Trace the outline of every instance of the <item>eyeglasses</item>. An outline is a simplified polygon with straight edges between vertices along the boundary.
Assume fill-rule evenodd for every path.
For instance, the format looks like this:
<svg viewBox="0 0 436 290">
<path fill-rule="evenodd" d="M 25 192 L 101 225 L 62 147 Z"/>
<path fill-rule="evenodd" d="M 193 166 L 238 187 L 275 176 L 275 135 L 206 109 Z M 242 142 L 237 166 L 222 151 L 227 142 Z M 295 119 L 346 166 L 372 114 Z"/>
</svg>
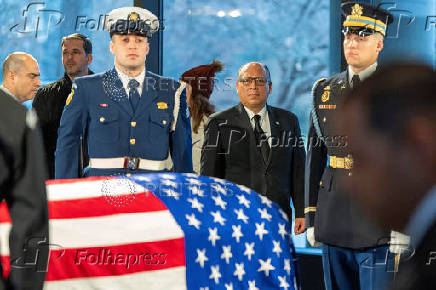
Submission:
<svg viewBox="0 0 436 290">
<path fill-rule="evenodd" d="M 267 80 L 263 78 L 243 78 L 238 80 L 242 85 L 246 86 L 250 85 L 254 80 L 255 86 L 264 86 L 267 82 Z"/>
</svg>

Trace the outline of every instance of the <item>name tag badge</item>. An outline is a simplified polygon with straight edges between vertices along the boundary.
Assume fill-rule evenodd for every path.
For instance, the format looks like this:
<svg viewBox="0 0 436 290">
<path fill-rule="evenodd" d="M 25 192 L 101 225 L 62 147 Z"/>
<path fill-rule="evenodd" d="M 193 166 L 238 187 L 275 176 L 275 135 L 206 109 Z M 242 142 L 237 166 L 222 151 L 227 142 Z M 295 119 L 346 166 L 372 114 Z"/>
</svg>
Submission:
<svg viewBox="0 0 436 290">
<path fill-rule="evenodd" d="M 168 108 L 168 104 L 164 102 L 158 102 L 157 105 L 158 109 L 166 109 Z"/>
</svg>

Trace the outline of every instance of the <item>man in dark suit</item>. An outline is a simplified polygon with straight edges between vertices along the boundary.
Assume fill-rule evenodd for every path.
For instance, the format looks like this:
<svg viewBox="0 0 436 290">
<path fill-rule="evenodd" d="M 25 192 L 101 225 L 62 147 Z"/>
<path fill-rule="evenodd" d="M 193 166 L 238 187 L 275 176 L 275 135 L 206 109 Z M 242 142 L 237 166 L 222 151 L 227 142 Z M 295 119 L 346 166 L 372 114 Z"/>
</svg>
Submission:
<svg viewBox="0 0 436 290">
<path fill-rule="evenodd" d="M 211 115 L 205 130 L 205 139 L 201 159 L 201 174 L 225 179 L 248 187 L 267 197 L 280 205 L 287 215 L 291 216 L 290 200 L 291 196 L 295 209 L 295 233 L 299 234 L 305 231 L 303 212 L 303 190 L 305 151 L 301 143 L 300 129 L 297 117 L 293 113 L 267 105 L 267 97 L 271 93 L 272 85 L 268 68 L 264 64 L 254 62 L 246 64 L 239 69 L 236 87 L 240 100 L 239 104 L 229 109 Z"/>
<path fill-rule="evenodd" d="M 88 68 L 92 60 L 92 45 L 90 40 L 85 36 L 79 33 L 75 33 L 62 38 L 61 46 L 62 54 L 62 62 L 64 66 L 65 72 L 63 77 L 55 82 L 49 83 L 38 91 L 32 104 L 32 106 L 37 113 L 42 131 L 48 169 L 50 179 L 54 178 L 55 153 L 58 130 L 63 109 L 67 98 L 71 91 L 73 81 L 77 77 L 93 74 Z M 88 162 L 87 157 L 83 150 L 86 150 L 86 146 L 81 146 L 82 150 L 84 157 L 80 158 L 80 172 Z"/>
<path fill-rule="evenodd" d="M 8 56 L 3 64 L 3 84 L 0 90 L 0 201 L 6 200 L 12 223 L 9 240 L 10 272 L 6 281 L 1 274 L 0 283 L 0 289 L 42 289 L 45 276 L 45 272 L 41 270 L 46 268 L 48 253 L 48 219 L 47 200 L 45 188 L 46 170 L 43 157 L 44 152 L 40 133 L 37 127 L 37 118 L 35 113 L 26 109 L 20 102 L 33 98 L 40 84 L 38 63 L 31 55 L 23 53 L 13 53 Z"/>
<path fill-rule="evenodd" d="M 344 55 L 348 65 L 347 70 L 327 79 L 322 79 L 316 82 L 313 89 L 313 105 L 309 130 L 305 185 L 306 205 L 305 209 L 308 240 L 313 247 L 319 242 L 323 243 L 323 266 L 326 289 L 363 289 L 367 290 L 384 289 L 387 280 L 392 279 L 392 272 L 386 272 L 383 262 L 387 257 L 389 261 L 393 261 L 396 255 L 389 252 L 390 230 L 379 230 L 352 201 L 337 181 L 340 176 L 352 177 L 353 157 L 347 147 L 347 136 L 333 127 L 334 122 L 341 114 L 341 107 L 350 89 L 358 84 L 376 71 L 378 55 L 383 48 L 383 41 L 388 24 L 392 21 L 392 16 L 388 11 L 366 3 L 348 2 L 342 5 L 342 11 L 346 18 L 343 25 L 344 42 L 343 40 Z M 399 233 L 392 233 L 396 236 L 403 236 Z"/>
<path fill-rule="evenodd" d="M 398 271 L 392 289 L 421 289 L 436 289 L 436 100 L 434 92 L 434 86 L 436 82 L 436 72 L 430 67 L 412 64 L 397 64 L 377 72 L 353 91 L 344 107 L 340 122 L 341 130 L 349 136 L 349 146 L 355 161 L 352 177 L 341 180 L 345 187 L 351 189 L 347 191 L 380 226 L 386 229 L 392 228 L 398 231 L 403 231 L 411 237 L 410 249 L 402 255 Z"/>
</svg>

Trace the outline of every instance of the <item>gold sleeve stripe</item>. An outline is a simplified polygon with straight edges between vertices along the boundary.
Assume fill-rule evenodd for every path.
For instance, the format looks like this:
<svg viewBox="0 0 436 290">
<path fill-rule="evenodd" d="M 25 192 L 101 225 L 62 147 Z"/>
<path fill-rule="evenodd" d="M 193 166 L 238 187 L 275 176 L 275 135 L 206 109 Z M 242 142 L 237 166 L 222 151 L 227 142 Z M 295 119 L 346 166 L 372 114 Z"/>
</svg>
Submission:
<svg viewBox="0 0 436 290">
<path fill-rule="evenodd" d="M 305 214 L 311 212 L 316 212 L 316 207 L 306 207 L 304 210 L 304 212 Z"/>
<path fill-rule="evenodd" d="M 385 23 L 379 20 L 377 20 L 373 18 L 364 16 L 348 15 L 346 19 L 346 20 L 353 21 L 363 21 L 368 24 L 376 23 L 376 25 L 378 25 L 382 28 L 386 28 L 387 26 Z"/>
</svg>

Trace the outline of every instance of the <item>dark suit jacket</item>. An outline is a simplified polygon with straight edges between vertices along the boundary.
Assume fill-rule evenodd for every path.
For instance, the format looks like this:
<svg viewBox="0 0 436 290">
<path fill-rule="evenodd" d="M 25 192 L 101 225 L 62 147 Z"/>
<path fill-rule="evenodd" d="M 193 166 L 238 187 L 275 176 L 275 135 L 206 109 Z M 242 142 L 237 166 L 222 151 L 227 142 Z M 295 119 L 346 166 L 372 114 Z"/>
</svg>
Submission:
<svg viewBox="0 0 436 290">
<path fill-rule="evenodd" d="M 432 290 L 436 289 L 436 221 L 426 233 L 423 239 L 417 247 L 414 254 L 410 259 L 404 260 L 404 262 L 400 262 L 399 271 L 396 275 L 396 278 L 392 286 L 392 290 Z"/>
<path fill-rule="evenodd" d="M 239 104 L 229 109 L 211 115 L 205 129 L 205 140 L 203 146 L 201 160 L 201 174 L 225 179 L 248 187 L 278 203 L 285 212 L 291 216 L 290 201 L 291 196 L 296 212 L 295 217 L 303 217 L 304 197 L 304 172 L 305 154 L 304 145 L 301 139 L 298 118 L 292 113 L 275 107 L 267 106 L 271 129 L 272 143 L 268 163 L 264 162 L 260 152 L 260 147 L 256 146 L 255 136 L 248 115 L 240 102 Z"/>
<path fill-rule="evenodd" d="M 12 266 L 7 282 L 0 276 L 0 289 L 42 289 L 45 273 L 40 269 L 45 269 L 48 255 L 48 218 L 47 201 L 45 188 L 46 170 L 44 162 L 44 152 L 41 137 L 38 128 L 33 128 L 32 115 L 26 108 L 0 89 L 0 201 L 6 200 L 12 224 L 9 240 L 10 259 Z M 35 267 L 30 265 L 36 259 Z M 24 262 L 29 263 L 25 266 Z"/>
</svg>

